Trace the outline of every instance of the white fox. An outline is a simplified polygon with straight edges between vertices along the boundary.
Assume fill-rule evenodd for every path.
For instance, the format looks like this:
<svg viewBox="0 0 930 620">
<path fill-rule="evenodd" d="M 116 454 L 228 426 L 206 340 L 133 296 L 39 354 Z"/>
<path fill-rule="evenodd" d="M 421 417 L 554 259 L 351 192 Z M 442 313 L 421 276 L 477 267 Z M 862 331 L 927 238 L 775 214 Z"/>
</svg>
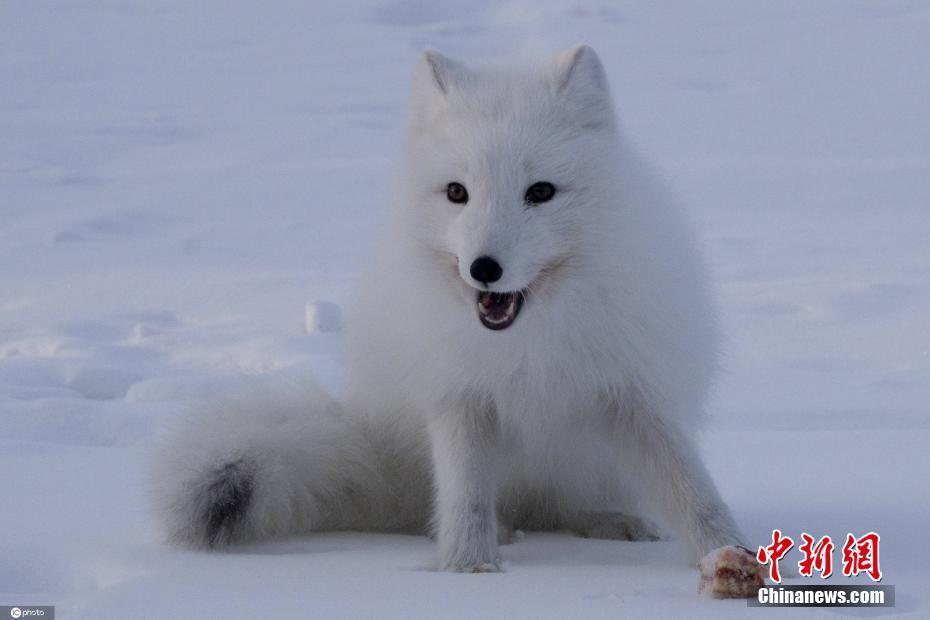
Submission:
<svg viewBox="0 0 930 620">
<path fill-rule="evenodd" d="M 638 540 L 657 538 L 657 528 L 637 514 L 644 498 L 657 508 L 686 542 L 696 560 L 721 547 L 741 544 L 741 536 L 691 442 L 715 363 L 716 323 L 693 242 L 680 216 L 647 169 L 622 141 L 602 65 L 594 51 L 583 45 L 538 67 L 519 70 L 476 70 L 432 52 L 425 53 L 416 70 L 405 163 L 377 260 L 350 319 L 350 390 L 344 406 L 311 385 L 298 396 L 262 395 L 216 404 L 163 444 L 156 473 L 156 501 L 169 540 L 201 548 L 312 531 L 343 529 L 435 532 L 441 569 L 468 572 L 499 570 L 499 544 L 515 529 L 568 529 L 586 536 Z"/>
</svg>

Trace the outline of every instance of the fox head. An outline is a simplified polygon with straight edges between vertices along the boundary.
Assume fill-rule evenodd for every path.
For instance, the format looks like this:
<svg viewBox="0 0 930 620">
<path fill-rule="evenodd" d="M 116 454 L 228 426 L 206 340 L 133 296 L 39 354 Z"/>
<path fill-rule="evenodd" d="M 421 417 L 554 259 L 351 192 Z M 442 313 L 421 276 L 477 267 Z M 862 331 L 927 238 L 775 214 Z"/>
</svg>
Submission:
<svg viewBox="0 0 930 620">
<path fill-rule="evenodd" d="M 413 218 L 406 225 L 465 303 L 474 304 L 478 320 L 489 330 L 507 329 L 517 319 L 526 299 L 549 293 L 560 272 L 577 265 L 584 255 L 590 231 L 603 224 L 602 212 L 610 201 L 608 180 L 616 129 L 615 116 L 604 71 L 595 51 L 582 45 L 537 67 L 520 70 L 476 70 L 429 50 L 425 52 L 416 69 L 412 97 L 404 210 Z"/>
</svg>

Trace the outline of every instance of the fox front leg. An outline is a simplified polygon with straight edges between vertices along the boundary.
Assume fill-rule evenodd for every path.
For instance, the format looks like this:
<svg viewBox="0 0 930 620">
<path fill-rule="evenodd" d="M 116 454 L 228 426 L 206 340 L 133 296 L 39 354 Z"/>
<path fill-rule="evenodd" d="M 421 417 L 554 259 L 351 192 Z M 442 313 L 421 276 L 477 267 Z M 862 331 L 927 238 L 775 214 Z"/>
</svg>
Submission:
<svg viewBox="0 0 930 620">
<path fill-rule="evenodd" d="M 496 504 L 496 478 L 499 443 L 498 422 L 493 407 L 472 402 L 446 408 L 429 422 L 437 496 L 435 504 L 435 522 L 441 569 L 456 572 L 495 572 L 499 570 Z"/>
<path fill-rule="evenodd" d="M 654 414 L 645 405 L 625 411 L 619 415 L 617 428 L 622 458 L 626 467 L 639 474 L 644 491 L 664 514 L 687 544 L 695 564 L 711 550 L 730 545 L 743 545 L 743 537 L 702 462 L 691 440 L 674 425 Z"/>
<path fill-rule="evenodd" d="M 760 567 L 743 543 L 743 537 L 699 457 L 691 441 L 674 426 L 645 408 L 624 412 L 619 418 L 618 428 L 626 466 L 639 470 L 645 490 L 674 525 L 689 547 L 693 560 L 701 570 L 700 593 L 715 598 L 734 598 L 753 597 L 763 584 Z"/>
</svg>

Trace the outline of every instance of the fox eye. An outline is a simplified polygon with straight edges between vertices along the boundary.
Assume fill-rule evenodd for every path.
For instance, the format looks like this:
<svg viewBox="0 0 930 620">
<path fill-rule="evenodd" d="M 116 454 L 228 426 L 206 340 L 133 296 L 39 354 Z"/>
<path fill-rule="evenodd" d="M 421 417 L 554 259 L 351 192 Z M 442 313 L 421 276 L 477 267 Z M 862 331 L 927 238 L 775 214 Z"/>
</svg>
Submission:
<svg viewBox="0 0 930 620">
<path fill-rule="evenodd" d="M 462 204 L 467 203 L 468 199 L 468 193 L 464 185 L 456 182 L 452 182 L 447 185 L 446 192 L 448 200 L 453 203 Z"/>
<path fill-rule="evenodd" d="M 530 205 L 540 204 L 551 200 L 555 194 L 556 190 L 553 184 L 546 182 L 536 182 L 527 189 L 525 196 L 525 202 Z"/>
</svg>

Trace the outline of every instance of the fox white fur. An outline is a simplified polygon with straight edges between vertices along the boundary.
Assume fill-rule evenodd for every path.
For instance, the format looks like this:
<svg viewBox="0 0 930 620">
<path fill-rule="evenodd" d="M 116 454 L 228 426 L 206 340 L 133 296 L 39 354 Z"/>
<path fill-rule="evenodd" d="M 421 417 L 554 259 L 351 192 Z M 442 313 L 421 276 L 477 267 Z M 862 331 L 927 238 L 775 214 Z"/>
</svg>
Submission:
<svg viewBox="0 0 930 620">
<path fill-rule="evenodd" d="M 516 70 L 476 70 L 432 52 L 425 53 L 416 68 L 405 157 L 384 237 L 350 319 L 350 390 L 342 405 L 312 385 L 299 395 L 259 394 L 215 404 L 162 444 L 155 477 L 156 504 L 168 539 L 187 546 L 208 547 L 321 530 L 352 529 L 435 533 L 441 569 L 483 572 L 499 568 L 498 544 L 513 529 L 567 529 L 591 536 L 638 539 L 655 537 L 654 527 L 636 514 L 642 497 L 658 509 L 687 543 L 695 560 L 717 547 L 739 544 L 741 536 L 692 445 L 715 364 L 715 319 L 695 246 L 681 215 L 620 134 L 604 71 L 594 50 L 583 45 L 540 66 Z M 476 296 L 483 291 L 525 291 L 525 303 L 511 326 L 496 332 L 484 327 L 477 317 Z M 493 256 L 503 270 L 499 281 L 486 284 L 472 278 L 468 266 L 480 256 Z M 557 190 L 550 201 L 531 206 L 523 199 L 529 185 L 550 182 Z M 446 194 L 449 182 L 461 183 L 469 191 L 466 204 L 451 203 Z"/>
</svg>

